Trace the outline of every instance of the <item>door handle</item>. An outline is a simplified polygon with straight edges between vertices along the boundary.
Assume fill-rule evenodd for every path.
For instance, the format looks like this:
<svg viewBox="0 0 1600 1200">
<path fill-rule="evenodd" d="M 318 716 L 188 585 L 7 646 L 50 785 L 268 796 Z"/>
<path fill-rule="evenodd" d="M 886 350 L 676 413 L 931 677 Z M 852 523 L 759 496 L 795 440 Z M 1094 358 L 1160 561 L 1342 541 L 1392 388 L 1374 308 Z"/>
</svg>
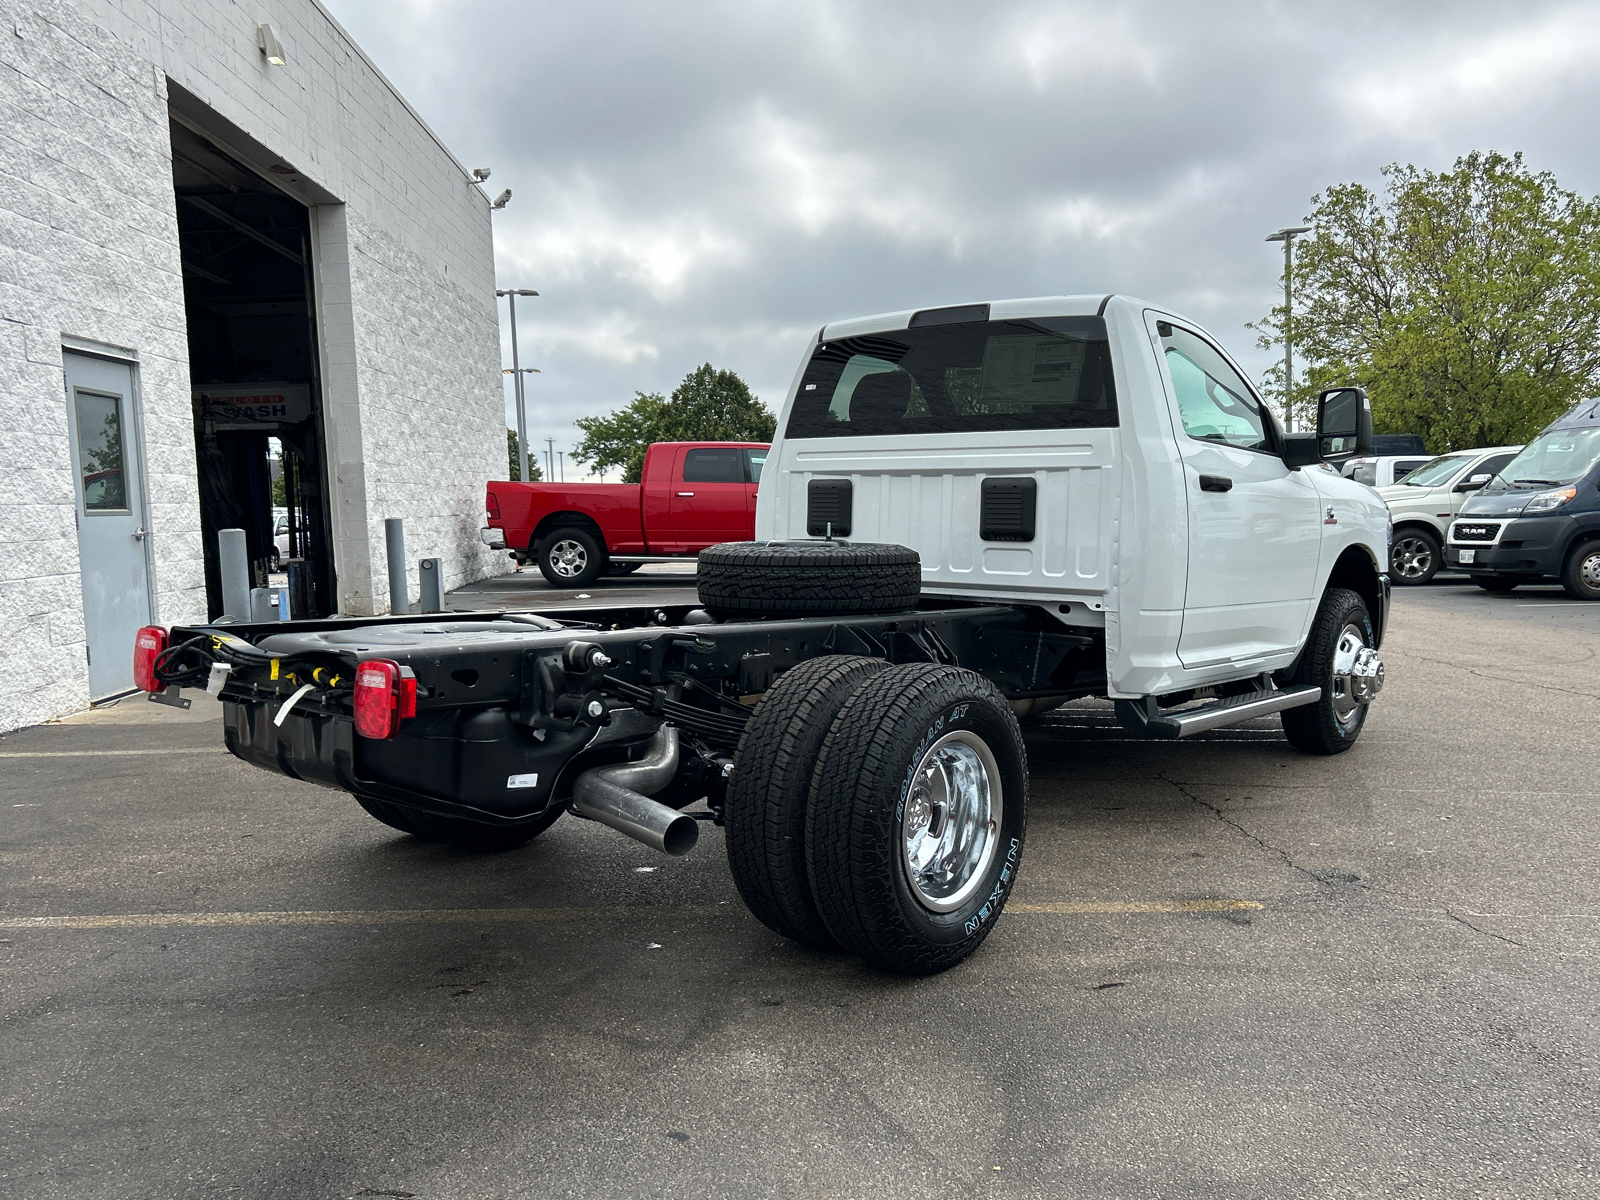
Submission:
<svg viewBox="0 0 1600 1200">
<path fill-rule="evenodd" d="M 692 497 L 696 494 L 693 492 L 683 492 L 681 491 L 677 493 L 677 497 Z"/>
<path fill-rule="evenodd" d="M 142 527 L 132 533 L 131 537 L 136 541 L 142 541 L 147 535 L 147 531 Z"/>
<path fill-rule="evenodd" d="M 1224 476 L 1205 474 L 1199 474 L 1199 486 L 1202 491 L 1224 493 L 1230 491 L 1233 485 L 1232 479 Z"/>
</svg>

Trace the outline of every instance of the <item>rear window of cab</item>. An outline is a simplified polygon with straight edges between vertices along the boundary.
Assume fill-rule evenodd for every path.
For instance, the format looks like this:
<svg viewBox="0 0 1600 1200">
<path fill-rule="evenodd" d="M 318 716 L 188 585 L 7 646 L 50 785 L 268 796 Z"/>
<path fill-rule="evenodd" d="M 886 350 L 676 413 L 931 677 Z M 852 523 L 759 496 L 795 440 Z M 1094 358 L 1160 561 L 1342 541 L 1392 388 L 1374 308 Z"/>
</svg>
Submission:
<svg viewBox="0 0 1600 1200">
<path fill-rule="evenodd" d="M 1104 320 L 1097 317 L 1054 317 L 947 324 L 828 341 L 819 345 L 805 371 L 784 434 L 789 438 L 847 437 L 873 435 L 1115 427 L 1118 423 L 1116 395 Z"/>
</svg>

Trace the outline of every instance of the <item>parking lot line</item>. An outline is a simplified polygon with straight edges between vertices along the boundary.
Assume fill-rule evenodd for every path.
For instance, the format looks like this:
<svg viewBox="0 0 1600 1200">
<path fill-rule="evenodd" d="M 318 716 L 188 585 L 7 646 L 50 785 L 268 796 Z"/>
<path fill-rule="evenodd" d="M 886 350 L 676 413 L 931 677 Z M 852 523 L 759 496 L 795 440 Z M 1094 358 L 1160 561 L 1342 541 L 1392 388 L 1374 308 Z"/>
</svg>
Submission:
<svg viewBox="0 0 1600 1200">
<path fill-rule="evenodd" d="M 84 750 L 64 751 L 0 751 L 0 759 L 90 757 L 144 756 L 167 756 L 189 754 L 209 754 L 228 753 L 226 746 L 217 746 L 161 749 Z"/>
<path fill-rule="evenodd" d="M 542 923 L 649 913 L 674 915 L 715 912 L 719 907 L 734 912 L 732 906 L 657 906 L 642 907 L 461 909 L 437 910 L 368 910 L 148 913 L 0 918 L 0 930 L 75 930 L 242 926 L 370 925 L 484 923 Z M 1159 902 L 1120 901 L 1090 902 L 1012 903 L 1009 912 L 1034 915 L 1161 914 L 1258 910 L 1264 906 L 1258 901 L 1232 899 Z"/>
</svg>

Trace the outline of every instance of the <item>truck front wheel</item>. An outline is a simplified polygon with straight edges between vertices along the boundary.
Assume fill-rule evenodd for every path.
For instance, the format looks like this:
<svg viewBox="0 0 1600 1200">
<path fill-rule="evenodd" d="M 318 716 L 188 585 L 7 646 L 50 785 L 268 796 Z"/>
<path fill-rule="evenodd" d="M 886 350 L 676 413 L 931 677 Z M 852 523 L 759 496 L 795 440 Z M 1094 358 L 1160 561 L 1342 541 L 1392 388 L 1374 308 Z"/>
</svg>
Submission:
<svg viewBox="0 0 1600 1200">
<path fill-rule="evenodd" d="M 813 780 L 807 822 L 809 880 L 823 920 L 843 948 L 891 970 L 926 976 L 948 968 L 970 955 L 990 933 L 1015 883 L 1025 835 L 1027 790 L 1026 754 L 1019 726 L 1002 694 L 972 670 L 912 663 L 885 670 L 862 685 L 838 713 L 824 743 Z"/>
<path fill-rule="evenodd" d="M 1431 581 L 1442 565 L 1443 555 L 1439 539 L 1428 530 L 1413 526 L 1397 531 L 1391 553 L 1391 578 L 1398 585 L 1420 585 Z"/>
<path fill-rule="evenodd" d="M 591 532 L 578 527 L 562 527 L 547 535 L 539 545 L 536 555 L 540 571 L 553 587 L 568 589 L 586 587 L 608 569 L 608 561 L 605 548 Z"/>
<path fill-rule="evenodd" d="M 1365 602 L 1356 591 L 1332 587 L 1325 593 L 1306 645 L 1290 682 L 1297 685 L 1318 685 L 1323 691 L 1316 703 L 1286 710 L 1280 716 L 1288 741 L 1302 752 L 1324 755 L 1340 754 L 1356 743 L 1368 713 L 1368 701 L 1361 698 L 1362 688 L 1349 670 L 1360 650 L 1375 646 L 1374 629 Z"/>
</svg>

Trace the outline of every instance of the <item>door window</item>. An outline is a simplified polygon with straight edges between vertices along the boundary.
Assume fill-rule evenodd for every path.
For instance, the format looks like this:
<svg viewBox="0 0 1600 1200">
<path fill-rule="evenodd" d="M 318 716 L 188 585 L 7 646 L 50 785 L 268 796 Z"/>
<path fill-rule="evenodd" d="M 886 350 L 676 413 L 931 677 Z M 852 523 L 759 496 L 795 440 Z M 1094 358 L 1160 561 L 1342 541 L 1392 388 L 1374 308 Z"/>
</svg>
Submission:
<svg viewBox="0 0 1600 1200">
<path fill-rule="evenodd" d="M 1516 456 L 1514 452 L 1491 456 L 1473 468 L 1471 475 L 1487 473 L 1492 476 L 1498 475 L 1512 460 Z"/>
<path fill-rule="evenodd" d="M 1395 462 L 1393 469 L 1393 478 L 1397 483 L 1413 470 L 1426 464 L 1427 459 L 1408 459 Z"/>
<path fill-rule="evenodd" d="M 689 450 L 686 455 L 683 473 L 683 482 L 716 483 L 745 483 L 745 466 L 742 450 L 735 448 L 705 448 Z"/>
<path fill-rule="evenodd" d="M 1193 333 L 1162 320 L 1157 326 L 1185 431 L 1192 438 L 1253 450 L 1270 452 L 1274 450 L 1266 416 L 1251 389 L 1215 348 Z"/>
<path fill-rule="evenodd" d="M 78 437 L 79 468 L 85 512 L 128 512 L 125 473 L 123 432 L 119 398 L 79 391 L 75 395 Z"/>
<path fill-rule="evenodd" d="M 744 451 L 748 468 L 748 476 L 747 481 L 759 485 L 762 469 L 768 453 L 767 449 L 749 449 Z"/>
</svg>

